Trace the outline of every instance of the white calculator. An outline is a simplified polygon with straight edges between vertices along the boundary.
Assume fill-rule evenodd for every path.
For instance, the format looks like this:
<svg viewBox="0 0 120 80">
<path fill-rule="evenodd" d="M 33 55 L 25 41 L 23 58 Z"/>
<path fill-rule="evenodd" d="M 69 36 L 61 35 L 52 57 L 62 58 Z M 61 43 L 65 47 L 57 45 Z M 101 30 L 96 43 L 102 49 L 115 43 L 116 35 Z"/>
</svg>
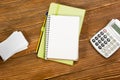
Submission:
<svg viewBox="0 0 120 80">
<path fill-rule="evenodd" d="M 110 57 L 113 53 L 119 49 L 120 45 L 120 21 L 117 19 L 112 19 L 107 25 L 106 27 L 105 27 L 96 34 L 90 39 L 90 41 L 93 46 L 100 54 L 106 58 Z"/>
</svg>

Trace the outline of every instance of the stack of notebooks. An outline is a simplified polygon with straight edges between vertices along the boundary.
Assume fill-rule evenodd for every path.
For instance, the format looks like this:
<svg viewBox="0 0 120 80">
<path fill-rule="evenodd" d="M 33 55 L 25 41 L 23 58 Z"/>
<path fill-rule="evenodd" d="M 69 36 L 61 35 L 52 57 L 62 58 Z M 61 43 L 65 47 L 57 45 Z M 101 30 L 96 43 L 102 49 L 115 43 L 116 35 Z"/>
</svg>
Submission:
<svg viewBox="0 0 120 80">
<path fill-rule="evenodd" d="M 39 42 L 37 50 L 38 54 L 37 56 L 41 58 L 46 60 L 50 60 L 66 64 L 71 65 L 72 65 L 75 63 L 73 62 L 78 60 L 79 53 L 78 51 L 79 45 L 79 38 L 81 30 L 84 17 L 85 13 L 85 10 L 83 9 L 76 8 L 59 4 L 53 3 L 51 3 L 48 13 L 41 29 L 40 39 Z"/>
</svg>

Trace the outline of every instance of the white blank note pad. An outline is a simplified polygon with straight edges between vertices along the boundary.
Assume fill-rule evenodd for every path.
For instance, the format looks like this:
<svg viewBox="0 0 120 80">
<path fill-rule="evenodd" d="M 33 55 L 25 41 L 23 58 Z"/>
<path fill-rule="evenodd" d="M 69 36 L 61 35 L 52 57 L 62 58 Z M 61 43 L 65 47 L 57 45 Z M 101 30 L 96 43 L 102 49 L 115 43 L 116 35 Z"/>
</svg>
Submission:
<svg viewBox="0 0 120 80">
<path fill-rule="evenodd" d="M 17 31 L 14 32 L 4 41 L 0 43 L 0 54 L 1 58 L 5 61 L 9 58 L 16 53 L 25 49 L 27 49 L 28 45 L 28 43 L 23 34 L 21 33 L 23 32 Z"/>
<path fill-rule="evenodd" d="M 77 60 L 78 58 L 78 50 L 79 34 L 79 23 L 80 17 L 76 16 L 60 16 L 50 15 L 49 17 L 48 15 L 46 26 L 46 46 L 45 50 L 46 56 L 45 55 L 46 59 L 62 59 L 73 60 Z"/>
</svg>

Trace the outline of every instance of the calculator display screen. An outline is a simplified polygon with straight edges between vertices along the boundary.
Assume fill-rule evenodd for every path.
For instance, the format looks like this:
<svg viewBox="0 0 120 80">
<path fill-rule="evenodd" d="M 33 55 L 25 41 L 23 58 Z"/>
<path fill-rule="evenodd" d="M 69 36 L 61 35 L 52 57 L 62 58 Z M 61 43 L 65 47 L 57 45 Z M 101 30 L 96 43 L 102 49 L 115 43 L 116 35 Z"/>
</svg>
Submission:
<svg viewBox="0 0 120 80">
<path fill-rule="evenodd" d="M 115 24 L 113 24 L 112 27 L 119 35 L 120 33 L 120 28 Z"/>
</svg>

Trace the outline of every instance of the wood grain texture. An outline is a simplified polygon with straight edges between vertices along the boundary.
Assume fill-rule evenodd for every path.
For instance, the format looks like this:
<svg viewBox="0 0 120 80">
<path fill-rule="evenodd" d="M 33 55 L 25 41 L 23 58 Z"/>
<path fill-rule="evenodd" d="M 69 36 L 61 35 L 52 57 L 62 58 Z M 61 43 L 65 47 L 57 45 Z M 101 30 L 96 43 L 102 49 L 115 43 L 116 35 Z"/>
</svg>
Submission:
<svg viewBox="0 0 120 80">
<path fill-rule="evenodd" d="M 103 80 L 120 80 L 120 50 L 117 51 L 114 55 L 107 59 L 103 58 L 91 45 L 89 41 L 89 40 L 94 34 L 105 26 L 111 19 L 116 18 L 120 20 L 120 0 L 0 0 L 0 42 L 1 42 L 7 38 L 13 31 L 18 30 L 22 31 L 29 42 L 29 47 L 28 49 L 18 53 L 13 56 L 8 60 L 4 63 L 0 58 L 0 80 L 42 80 L 46 79 L 51 80 L 94 80 L 98 79 Z M 69 66 L 64 64 L 58 63 L 51 61 L 47 61 L 37 58 L 37 54 L 35 51 L 37 44 L 40 32 L 40 29 L 44 20 L 44 18 L 45 14 L 48 9 L 51 2 L 55 2 L 75 7 L 82 8 L 87 10 L 86 13 L 84 21 L 82 30 L 79 41 L 79 59 L 73 66 Z"/>
</svg>

